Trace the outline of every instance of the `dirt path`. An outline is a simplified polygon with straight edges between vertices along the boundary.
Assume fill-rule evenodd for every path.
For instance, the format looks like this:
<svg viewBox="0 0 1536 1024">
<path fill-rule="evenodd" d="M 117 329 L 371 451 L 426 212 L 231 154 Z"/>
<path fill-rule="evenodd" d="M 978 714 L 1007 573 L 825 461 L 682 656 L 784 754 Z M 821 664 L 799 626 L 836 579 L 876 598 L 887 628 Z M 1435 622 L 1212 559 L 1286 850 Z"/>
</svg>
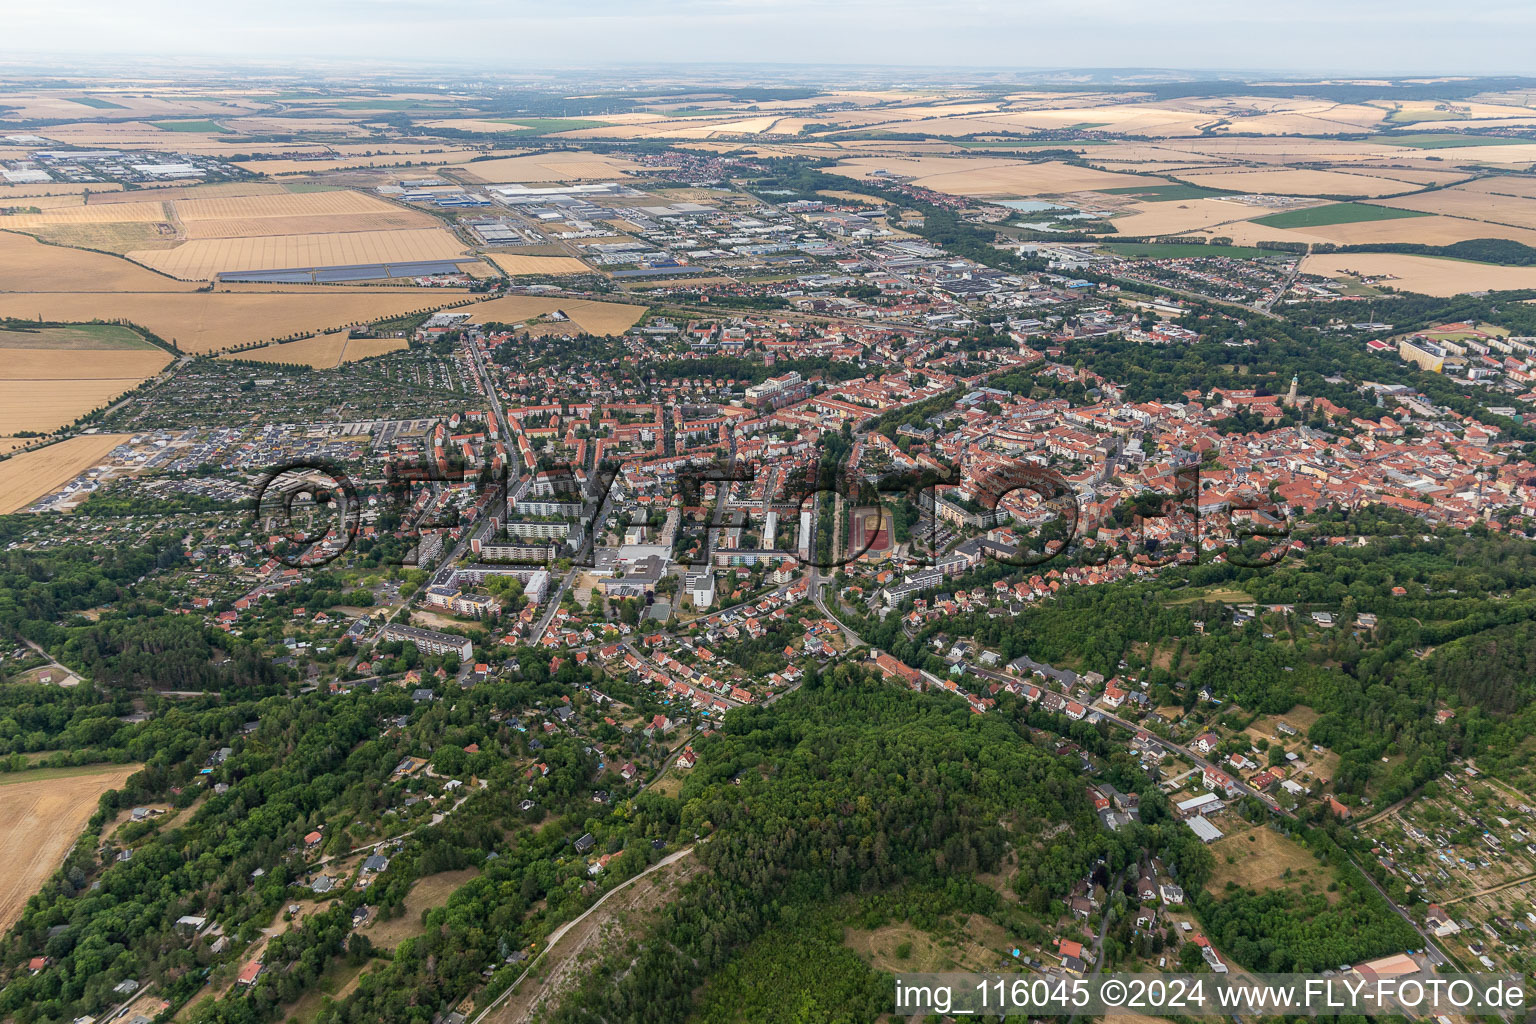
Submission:
<svg viewBox="0 0 1536 1024">
<path fill-rule="evenodd" d="M 687 867 L 660 877 L 656 875 L 692 854 L 694 848 L 690 846 L 670 855 L 606 893 L 582 914 L 552 931 L 542 951 L 507 990 L 472 1018 L 471 1024 L 517 1024 L 527 1019 L 531 1011 L 565 988 L 580 956 L 601 937 L 603 926 L 625 911 L 651 909 L 691 873 Z M 522 986 L 531 971 L 547 960 L 542 976 Z"/>
<path fill-rule="evenodd" d="M 1354 823 L 1354 827 L 1358 829 L 1375 823 L 1393 814 L 1416 797 L 1410 796 L 1399 801 L 1366 818 Z"/>
<path fill-rule="evenodd" d="M 1503 791 L 1527 805 L 1536 804 L 1536 800 L 1505 782 L 1483 775 L 1480 779 L 1492 787 Z"/>
<path fill-rule="evenodd" d="M 1439 903 L 1442 907 L 1461 902 L 1474 899 L 1526 884 L 1536 879 L 1536 872 L 1490 886 L 1461 896 L 1443 900 Z"/>
</svg>

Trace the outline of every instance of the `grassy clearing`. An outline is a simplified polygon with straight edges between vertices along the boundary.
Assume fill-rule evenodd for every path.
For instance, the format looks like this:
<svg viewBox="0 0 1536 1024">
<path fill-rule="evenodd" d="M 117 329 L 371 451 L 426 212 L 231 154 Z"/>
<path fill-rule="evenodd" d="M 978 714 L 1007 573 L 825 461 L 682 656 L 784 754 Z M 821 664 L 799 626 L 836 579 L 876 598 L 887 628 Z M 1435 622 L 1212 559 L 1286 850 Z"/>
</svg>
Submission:
<svg viewBox="0 0 1536 1024">
<path fill-rule="evenodd" d="M 1339 902 L 1339 892 L 1327 892 L 1328 885 L 1333 879 L 1331 871 L 1303 846 L 1265 826 L 1255 826 L 1244 831 L 1226 836 L 1210 846 L 1216 863 L 1206 887 L 1214 895 L 1220 896 L 1230 881 L 1244 888 L 1264 891 L 1282 888 L 1302 893 L 1322 892 L 1330 904 Z"/>
<path fill-rule="evenodd" d="M 1153 259 L 1225 256 L 1235 258 L 1256 258 L 1265 256 L 1278 257 L 1286 254 L 1241 246 L 1224 246 L 1190 243 L 1112 243 L 1104 246 L 1118 255 Z"/>
<path fill-rule="evenodd" d="M 844 945 L 873 967 L 891 973 L 966 970 L 984 970 L 995 964 L 1001 952 L 1008 944 L 1007 932 L 988 918 L 973 913 L 951 934 L 939 936 L 906 923 L 885 925 L 872 931 L 850 928 L 844 931 Z"/>
<path fill-rule="evenodd" d="M 317 984 L 309 989 L 301 998 L 286 1009 L 282 1018 L 285 1024 L 305 1024 L 316 1019 L 327 999 L 337 1002 L 342 1000 L 355 989 L 365 968 L 361 965 L 333 964 L 322 975 Z"/>
<path fill-rule="evenodd" d="M 401 916 L 388 920 L 376 920 L 364 929 L 375 946 L 392 949 L 407 939 L 423 933 L 422 912 L 428 909 L 445 905 L 451 893 L 479 874 L 478 869 L 469 868 L 456 871 L 445 872 L 421 878 L 413 885 L 406 898 Z"/>
<path fill-rule="evenodd" d="M 1396 108 L 1389 113 L 1386 119 L 1389 123 L 1416 123 L 1428 121 L 1440 121 L 1463 120 L 1468 119 L 1469 115 L 1462 111 L 1415 108 L 1408 109 Z"/>
<path fill-rule="evenodd" d="M 1194 603 L 1200 601 L 1239 604 L 1254 603 L 1254 598 L 1245 592 L 1234 588 L 1213 587 L 1186 593 L 1166 601 L 1165 605 L 1174 606 Z"/>
<path fill-rule="evenodd" d="M 0 326 L 0 349 L 8 348 L 77 350 L 128 349 L 151 349 L 155 347 L 130 328 L 112 324 L 83 324 L 63 327 L 27 328 L 13 324 L 9 326 Z"/>
<path fill-rule="evenodd" d="M 1201 186 L 1180 183 L 1176 184 L 1132 186 L 1095 190 L 1103 194 L 1133 196 L 1147 202 L 1188 201 L 1198 199 L 1219 197 L 1235 194 L 1229 191 Z"/>
<path fill-rule="evenodd" d="M 669 769 L 665 775 L 650 787 L 650 791 L 659 795 L 671 798 L 676 797 L 681 791 L 683 784 L 683 780 L 675 770 Z"/>
<path fill-rule="evenodd" d="M 148 122 L 161 130 L 177 132 L 211 134 L 232 134 L 231 130 L 223 127 L 210 120 L 194 120 L 154 121 Z"/>
<path fill-rule="evenodd" d="M 1371 221 L 1430 216 L 1427 212 L 1352 202 L 1341 202 L 1318 207 L 1288 211 L 1254 219 L 1251 223 L 1278 228 L 1303 228 Z"/>
</svg>

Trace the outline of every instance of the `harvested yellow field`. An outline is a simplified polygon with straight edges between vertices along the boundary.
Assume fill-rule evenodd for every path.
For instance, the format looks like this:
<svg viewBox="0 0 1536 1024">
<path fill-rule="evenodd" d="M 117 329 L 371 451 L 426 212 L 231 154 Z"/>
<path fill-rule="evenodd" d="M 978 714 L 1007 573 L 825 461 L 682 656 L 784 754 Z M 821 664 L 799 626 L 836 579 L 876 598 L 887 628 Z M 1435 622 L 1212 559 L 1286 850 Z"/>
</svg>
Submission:
<svg viewBox="0 0 1536 1024">
<path fill-rule="evenodd" d="M 1378 166 L 1378 162 L 1355 164 L 1343 169 L 1362 174 L 1373 175 L 1414 184 L 1429 185 L 1443 185 L 1466 181 L 1468 177 L 1467 172 L 1456 170 L 1439 170 L 1420 167 L 1386 166 Z"/>
<path fill-rule="evenodd" d="M 1536 199 L 1507 195 L 1502 195 L 1457 186 L 1433 192 L 1383 201 L 1384 205 L 1519 227 L 1536 228 Z"/>
<path fill-rule="evenodd" d="M 113 400 L 140 384 L 148 375 L 125 376 L 121 378 L 53 379 L 14 379 L 7 375 L 0 378 L 0 433 L 27 430 L 41 431 L 50 433 L 74 422 L 82 415 L 111 404 Z"/>
<path fill-rule="evenodd" d="M 59 209 L 82 205 L 84 197 L 79 194 L 73 195 L 43 196 L 0 196 L 0 208 L 25 208 L 30 207 L 45 210 Z"/>
<path fill-rule="evenodd" d="M 576 299 L 562 299 L 512 295 L 465 307 L 460 311 L 471 312 L 473 322 L 519 323 L 558 310 L 563 311 L 577 328 L 588 333 L 602 335 L 622 333 L 634 325 L 646 311 L 644 306 Z M 556 324 L 557 328 L 567 329 L 569 324 Z"/>
<path fill-rule="evenodd" d="M 187 222 L 184 226 L 184 239 L 193 241 L 199 240 L 260 237 L 265 236 L 303 236 L 432 228 L 441 223 L 424 213 L 396 208 L 391 210 L 364 214 L 325 216 L 266 217 L 243 219 L 228 219 Z"/>
<path fill-rule="evenodd" d="M 1530 178 L 1511 176 L 1494 176 L 1470 181 L 1458 187 L 1458 191 L 1483 193 L 1528 198 L 1536 198 L 1536 178 Z"/>
<path fill-rule="evenodd" d="M 194 152 L 209 144 L 227 147 L 237 142 L 233 137 L 218 135 L 203 135 L 187 132 L 168 132 L 144 121 L 124 121 L 120 122 L 81 122 L 48 126 L 46 137 L 59 142 L 91 148 L 150 149 L 173 146 L 178 152 Z"/>
<path fill-rule="evenodd" d="M 1536 246 L 1536 229 L 1505 226 L 1446 216 L 1430 216 L 1323 226 L 1307 229 L 1306 233 L 1320 240 L 1348 244 L 1359 244 L 1381 242 L 1421 242 L 1427 244 L 1447 244 L 1477 238 L 1505 238 Z"/>
<path fill-rule="evenodd" d="M 1191 184 L 1246 193 L 1257 193 L 1312 196 L 1330 195 L 1372 197 L 1410 191 L 1421 186 L 1413 182 L 1392 180 L 1386 177 L 1337 171 L 1294 168 L 1276 168 L 1183 173 L 1178 178 Z"/>
<path fill-rule="evenodd" d="M 60 244 L 126 253 L 139 260 L 144 253 L 177 248 L 182 241 L 271 236 L 314 236 L 367 232 L 439 229 L 439 222 L 427 214 L 391 204 L 379 198 L 350 190 L 291 193 L 278 186 L 266 183 L 267 194 L 200 194 L 198 189 L 167 189 L 167 200 L 78 204 L 36 213 L 10 215 L 4 226 Z M 208 255 L 196 247 L 156 258 L 169 267 L 187 267 Z M 219 269 L 277 269 L 270 264 Z"/>
<path fill-rule="evenodd" d="M 1524 168 L 1536 162 L 1536 143 L 1529 144 L 1495 145 L 1462 147 L 1426 151 L 1423 155 L 1440 157 L 1443 162 L 1468 167 L 1483 165 L 1509 165 Z M 1434 126 L 1425 125 L 1423 130 L 1434 131 Z"/>
<path fill-rule="evenodd" d="M 1228 223 L 1245 221 L 1254 215 L 1253 208 L 1240 204 L 1208 198 L 1191 200 L 1184 202 L 1140 202 L 1133 205 L 1128 214 L 1113 217 L 1112 223 L 1116 232 L 1128 236 L 1140 236 L 1184 233 Z"/>
<path fill-rule="evenodd" d="M 1346 104 L 1323 101 L 1259 98 L 1238 96 L 1212 102 L 1196 101 L 1194 106 L 1208 113 L 1218 115 L 1229 122 L 1224 131 L 1275 135 L 1339 133 L 1371 128 L 1384 120 L 1384 114 L 1380 109 L 1362 104 Z"/>
<path fill-rule="evenodd" d="M 463 298 L 462 292 L 370 288 L 348 289 L 325 287 L 307 291 L 263 292 L 106 293 L 100 292 L 0 294 L 0 316 L 27 319 L 40 317 L 54 321 L 123 320 L 143 327 L 188 353 L 213 353 L 236 345 L 302 333 L 335 330 L 380 319 L 437 308 Z"/>
<path fill-rule="evenodd" d="M 453 175 L 472 183 L 519 183 L 617 179 L 636 172 L 653 170 L 627 160 L 596 154 L 576 152 L 553 152 L 541 154 L 481 161 L 453 168 Z"/>
<path fill-rule="evenodd" d="M 290 159 L 281 157 L 261 160 L 238 161 L 237 165 L 250 172 L 271 177 L 289 177 L 318 174 L 337 170 L 378 167 L 400 167 L 410 162 L 413 174 L 429 168 L 465 163 L 482 154 L 474 150 L 451 150 L 429 154 L 392 153 L 369 156 L 361 155 L 326 156 L 314 159 Z"/>
<path fill-rule="evenodd" d="M 438 227 L 425 228 L 190 240 L 171 249 L 133 251 L 128 257 L 183 280 L 209 280 L 221 272 L 417 261 L 450 258 L 463 254 L 465 246 L 448 230 Z"/>
<path fill-rule="evenodd" d="M 1203 234 L 1231 237 L 1236 244 L 1248 245 L 1263 241 L 1285 241 L 1307 243 L 1357 244 L 1407 242 L 1440 245 L 1478 238 L 1506 238 L 1536 246 L 1536 230 L 1495 225 L 1477 221 L 1441 216 L 1428 216 L 1319 226 L 1302 229 L 1281 229 L 1249 222 L 1232 223 L 1201 229 Z"/>
<path fill-rule="evenodd" d="M 13 513 L 62 487 L 84 471 L 100 463 L 104 456 L 133 435 L 123 434 L 80 435 L 36 450 L 20 453 L 0 462 L 0 515 Z M 10 799 L 0 799 L 0 816 L 10 805 Z M 14 834 L 6 829 L 0 836 Z M 12 858 L 4 863 L 19 863 Z M 0 838 L 0 847 L 8 841 Z"/>
<path fill-rule="evenodd" d="M 152 194 L 155 201 L 171 201 L 223 197 L 288 194 L 287 188 L 279 183 L 252 181 L 214 183 L 199 185 L 156 189 Z M 109 193 L 103 194 L 93 193 L 87 198 L 90 206 L 145 201 L 142 189 L 130 192 Z"/>
<path fill-rule="evenodd" d="M 53 209 L 36 214 L 14 214 L 7 217 L 4 224 L 7 229 L 26 231 L 54 226 L 67 226 L 113 222 L 152 222 L 164 220 L 168 217 L 163 203 L 142 201 L 106 204 L 77 205 Z"/>
<path fill-rule="evenodd" d="M 87 92 L 77 88 L 66 92 L 39 91 L 7 96 L 7 106 L 18 106 L 19 110 L 7 112 L 7 119 L 60 118 L 100 116 L 103 110 L 85 103 L 76 102 L 73 98 L 85 95 L 113 103 L 117 109 L 111 110 L 115 115 L 126 117 L 184 117 L 192 115 L 208 115 L 229 116 L 232 106 L 241 110 L 254 110 L 260 105 L 257 99 L 225 93 L 217 97 L 167 94 L 163 95 L 147 95 L 136 90 L 92 89 Z"/>
<path fill-rule="evenodd" d="M 142 341 L 126 329 L 102 326 L 73 332 L 68 329 L 51 329 L 34 332 L 0 331 L 0 436 L 25 431 L 52 432 L 133 388 L 171 362 L 171 355 Z M 122 339 L 92 337 L 92 333 L 117 332 Z"/>
<path fill-rule="evenodd" d="M 43 243 L 28 236 L 0 230 L 0 289 L 13 292 L 66 292 L 83 284 L 92 288 L 128 292 L 159 291 L 192 291 L 196 284 L 181 282 L 114 256 Z M 35 310 L 11 315 L 34 319 L 39 313 Z M 64 320 L 93 319 L 89 317 L 53 317 Z"/>
<path fill-rule="evenodd" d="M 1331 277 L 1351 276 L 1364 278 L 1400 290 L 1441 297 L 1476 291 L 1536 288 L 1536 267 L 1508 267 L 1421 256 L 1387 253 L 1310 255 L 1303 261 L 1302 272 Z"/>
<path fill-rule="evenodd" d="M 0 930 L 8 930 L 20 917 L 28 899 L 38 891 L 66 857 L 97 808 L 100 794 L 119 787 L 140 768 L 136 765 L 115 765 L 81 773 L 62 776 L 48 770 L 18 773 L 0 784 L 0 862 L 8 866 L 0 876 Z M 7 463 L 0 463 L 0 473 L 4 472 Z M 8 461 L 21 461 L 25 455 Z"/>
<path fill-rule="evenodd" d="M 669 121 L 665 134 L 684 138 L 697 137 L 710 137 L 716 135 L 752 135 L 769 132 L 781 118 L 774 116 L 757 116 L 710 122 L 704 125 L 690 124 L 685 121 Z"/>
<path fill-rule="evenodd" d="M 492 134 L 505 132 L 518 129 L 520 126 L 501 120 L 483 118 L 464 117 L 460 118 L 447 118 L 418 122 L 423 128 L 445 128 L 457 131 Z M 617 121 L 629 115 L 612 115 L 601 118 L 606 121 Z"/>
<path fill-rule="evenodd" d="M 271 363 L 302 364 L 318 369 L 334 368 L 344 364 L 405 349 L 409 344 L 403 338 L 349 339 L 346 330 L 252 350 L 226 354 L 222 358 Z"/>
<path fill-rule="evenodd" d="M 580 260 L 573 257 L 549 256 L 532 256 L 513 254 L 487 254 L 489 259 L 508 276 L 547 275 L 558 275 L 588 273 L 592 270 Z"/>
<path fill-rule="evenodd" d="M 844 161 L 828 170 L 857 179 L 867 179 L 872 171 L 883 170 L 894 176 L 912 177 L 916 185 L 956 195 L 1001 197 L 1043 195 L 1121 187 L 1167 184 L 1165 180 L 1103 171 L 1057 162 L 1034 163 L 1014 160 L 927 157 L 915 159 L 884 159 L 861 158 Z"/>
<path fill-rule="evenodd" d="M 330 191 L 291 193 L 279 189 L 276 194 L 187 198 L 175 202 L 175 214 L 189 240 L 285 235 L 327 234 L 368 231 L 432 228 L 440 223 L 426 213 L 397 206 L 371 195 L 344 189 Z"/>
<path fill-rule="evenodd" d="M 121 191 L 123 187 L 115 183 L 102 183 L 88 184 L 65 182 L 51 182 L 53 183 L 30 185 L 16 185 L 8 184 L 0 185 L 0 198 L 71 195 L 79 195 L 87 191 L 91 192 L 93 196 L 99 192 Z"/>
<path fill-rule="evenodd" d="M 138 249 L 164 248 L 175 244 L 177 235 L 166 204 L 159 202 L 136 202 L 107 205 L 79 205 L 49 210 L 36 214 L 18 214 L 6 218 L 6 227 L 33 234 L 43 241 L 58 245 L 120 253 Z"/>
</svg>

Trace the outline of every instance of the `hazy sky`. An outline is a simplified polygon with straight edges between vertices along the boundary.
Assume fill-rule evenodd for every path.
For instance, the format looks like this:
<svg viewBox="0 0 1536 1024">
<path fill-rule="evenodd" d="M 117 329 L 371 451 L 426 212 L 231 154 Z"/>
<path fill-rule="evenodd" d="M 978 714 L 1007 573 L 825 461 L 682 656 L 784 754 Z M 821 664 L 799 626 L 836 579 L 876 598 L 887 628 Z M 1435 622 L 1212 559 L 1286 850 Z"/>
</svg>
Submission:
<svg viewBox="0 0 1536 1024">
<path fill-rule="evenodd" d="M 1434 0 L 1028 0 L 933 3 L 904 0 L 591 0 L 573 4 L 519 0 L 260 0 L 54 0 L 8 4 L 2 58 L 62 53 L 168 56 L 314 57 L 458 60 L 472 65 L 557 67 L 619 61 L 816 63 L 1039 67 L 1141 67 L 1386 74 L 1536 74 L 1536 4 L 1503 0 L 1451 4 Z"/>
</svg>

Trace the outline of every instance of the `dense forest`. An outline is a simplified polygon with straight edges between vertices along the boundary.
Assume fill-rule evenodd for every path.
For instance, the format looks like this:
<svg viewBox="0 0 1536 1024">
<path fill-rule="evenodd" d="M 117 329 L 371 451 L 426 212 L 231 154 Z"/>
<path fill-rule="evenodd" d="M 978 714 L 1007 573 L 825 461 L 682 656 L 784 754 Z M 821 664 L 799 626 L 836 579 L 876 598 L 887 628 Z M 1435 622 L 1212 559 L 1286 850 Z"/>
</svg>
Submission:
<svg viewBox="0 0 1536 1024">
<path fill-rule="evenodd" d="M 727 717 L 725 730 L 696 747 L 703 758 L 682 792 L 684 829 L 711 830 L 695 853 L 709 869 L 663 914 L 663 922 L 632 963 L 594 972 L 556 1018 L 562 1022 L 684 1020 L 692 1004 L 692 991 L 768 928 L 785 926 L 829 900 L 907 885 L 938 885 L 994 869 L 1015 843 L 1035 848 L 1026 886 L 1059 896 L 1117 841 L 1096 827 L 1079 779 L 1067 764 L 1035 746 L 1003 716 L 976 717 L 958 700 L 901 692 L 842 666 L 772 707 L 747 709 Z M 967 900 L 995 904 L 998 894 L 964 885 Z M 1044 834 L 1061 821 L 1077 825 L 1045 841 Z M 719 984 L 739 984 L 728 974 Z"/>
</svg>

